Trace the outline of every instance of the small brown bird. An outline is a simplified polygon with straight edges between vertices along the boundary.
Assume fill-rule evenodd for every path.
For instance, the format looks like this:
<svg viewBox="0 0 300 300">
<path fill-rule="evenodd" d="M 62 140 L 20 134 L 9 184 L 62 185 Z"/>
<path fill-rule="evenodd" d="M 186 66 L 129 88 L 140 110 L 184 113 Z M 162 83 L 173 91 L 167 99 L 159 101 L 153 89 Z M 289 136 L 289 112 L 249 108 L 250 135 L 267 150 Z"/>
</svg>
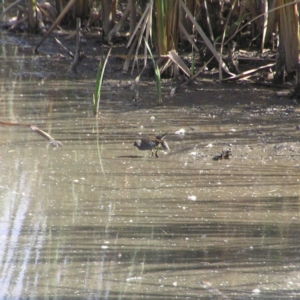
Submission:
<svg viewBox="0 0 300 300">
<path fill-rule="evenodd" d="M 165 134 L 154 136 L 156 137 L 146 137 L 134 142 L 134 146 L 135 146 L 140 150 L 144 151 L 145 150 L 151 150 L 152 154 L 151 155 L 152 158 L 154 151 L 153 151 L 155 148 L 155 156 L 158 157 L 158 150 L 162 150 L 162 149 L 166 150 L 170 150 L 170 149 L 167 143 L 164 139 L 167 134 L 166 132 Z"/>
</svg>

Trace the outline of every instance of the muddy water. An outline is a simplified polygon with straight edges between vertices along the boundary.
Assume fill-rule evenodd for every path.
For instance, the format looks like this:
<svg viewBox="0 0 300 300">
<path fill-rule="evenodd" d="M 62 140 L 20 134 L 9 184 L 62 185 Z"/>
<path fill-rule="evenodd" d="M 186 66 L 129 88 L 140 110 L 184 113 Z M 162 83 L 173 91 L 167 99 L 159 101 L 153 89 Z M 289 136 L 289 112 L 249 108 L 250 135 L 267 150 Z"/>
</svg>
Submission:
<svg viewBox="0 0 300 300">
<path fill-rule="evenodd" d="M 105 83 L 100 117 L 96 120 L 92 117 L 91 96 L 93 89 L 93 77 L 82 79 L 67 74 L 69 61 L 61 62 L 60 76 L 55 78 L 51 75 L 57 62 L 50 57 L 36 57 L 28 49 L 9 45 L 1 45 L 0 114 L 3 121 L 35 124 L 65 145 L 54 150 L 44 138 L 25 127 L 1 126 L 0 179 L 0 299 L 278 299 L 299 298 L 299 201 L 300 181 L 298 133 L 295 129 L 298 118 L 297 108 L 284 105 L 241 104 L 238 99 L 227 105 L 194 103 L 180 106 L 176 101 L 168 100 L 166 107 L 158 108 L 145 102 L 154 97 L 153 85 L 145 85 L 144 102 L 136 104 L 131 102 L 131 93 L 127 79 L 121 82 L 109 80 Z M 132 146 L 140 134 L 169 133 L 167 138 L 171 151 L 156 158 Z M 213 156 L 230 147 L 233 153 L 231 160 L 213 161 Z M 203 96 L 218 98 L 219 92 L 203 91 Z M 185 129 L 185 135 L 174 134 L 181 128 Z M 181 91 L 181 97 L 186 97 L 187 91 Z M 265 90 L 255 92 L 261 96 Z"/>
</svg>

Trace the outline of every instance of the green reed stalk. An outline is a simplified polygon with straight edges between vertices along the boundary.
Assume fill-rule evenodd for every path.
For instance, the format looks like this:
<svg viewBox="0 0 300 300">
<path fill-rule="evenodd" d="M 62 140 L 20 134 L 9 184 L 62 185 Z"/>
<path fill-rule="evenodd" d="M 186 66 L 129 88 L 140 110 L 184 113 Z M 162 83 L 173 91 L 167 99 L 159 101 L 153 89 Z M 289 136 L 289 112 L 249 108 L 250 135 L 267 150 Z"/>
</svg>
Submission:
<svg viewBox="0 0 300 300">
<path fill-rule="evenodd" d="M 163 0 L 157 0 L 156 3 L 156 15 L 157 33 L 156 38 L 157 40 L 159 55 L 165 55 L 167 52 L 167 36 L 166 31 L 165 20 L 166 16 L 165 15 L 165 1 Z"/>
<path fill-rule="evenodd" d="M 97 116 L 99 111 L 99 107 L 100 101 L 101 91 L 103 79 L 103 77 L 108 59 L 112 48 L 110 48 L 108 52 L 104 62 L 102 66 L 102 62 L 101 58 L 98 67 L 96 79 L 95 93 L 93 95 L 93 110 L 94 116 Z"/>
<path fill-rule="evenodd" d="M 154 66 L 156 80 L 157 94 L 157 105 L 162 105 L 161 85 L 161 80 L 160 71 L 156 63 L 151 50 L 148 43 L 144 37 L 145 44 L 147 48 L 153 63 L 153 68 Z"/>
</svg>

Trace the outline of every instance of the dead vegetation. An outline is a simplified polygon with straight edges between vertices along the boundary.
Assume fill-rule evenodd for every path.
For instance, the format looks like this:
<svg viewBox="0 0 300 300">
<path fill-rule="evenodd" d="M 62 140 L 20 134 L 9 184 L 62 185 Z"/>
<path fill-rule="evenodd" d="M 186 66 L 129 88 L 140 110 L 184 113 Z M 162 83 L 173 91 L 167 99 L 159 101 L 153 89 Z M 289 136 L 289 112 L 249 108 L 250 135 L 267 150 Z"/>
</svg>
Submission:
<svg viewBox="0 0 300 300">
<path fill-rule="evenodd" d="M 126 41 L 127 52 L 124 57 L 123 72 L 128 72 L 139 66 L 140 59 L 144 67 L 149 61 L 149 55 L 144 40 L 152 47 L 157 64 L 163 76 L 181 77 L 181 83 L 175 89 L 193 80 L 199 76 L 208 68 L 218 70 L 218 77 L 220 82 L 241 80 L 281 86 L 287 81 L 294 84 L 292 94 L 298 98 L 299 93 L 298 56 L 298 1 L 276 0 L 263 1 L 235 0 L 218 1 L 214 0 L 192 1 L 177 0 L 147 1 L 118 1 L 114 0 L 104 1 L 66 1 L 60 0 L 38 3 L 30 1 L 25 5 L 21 0 L 8 2 L 2 9 L 1 20 L 1 27 L 8 31 L 26 31 L 43 34 L 43 38 L 36 47 L 36 52 L 43 42 L 50 34 L 54 35 L 61 47 L 64 47 L 63 43 L 59 41 L 56 32 L 72 27 L 77 21 L 77 30 L 68 37 L 77 38 L 76 51 L 70 51 L 66 46 L 65 50 L 73 59 L 72 69 L 75 69 L 80 60 L 80 37 L 98 39 L 107 44 L 112 45 Z M 298 78 L 294 83 L 293 78 Z"/>
</svg>

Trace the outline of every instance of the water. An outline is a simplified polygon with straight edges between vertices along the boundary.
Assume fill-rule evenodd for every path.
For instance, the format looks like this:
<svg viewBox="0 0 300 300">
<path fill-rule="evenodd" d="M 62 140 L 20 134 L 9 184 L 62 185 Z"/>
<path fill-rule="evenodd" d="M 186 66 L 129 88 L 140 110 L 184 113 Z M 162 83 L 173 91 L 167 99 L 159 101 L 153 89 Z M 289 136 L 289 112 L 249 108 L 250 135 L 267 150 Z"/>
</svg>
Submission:
<svg viewBox="0 0 300 300">
<path fill-rule="evenodd" d="M 91 99 L 94 74 L 83 79 L 61 71 L 55 79 L 56 65 L 66 72 L 70 66 L 68 61 L 58 62 L 47 56 L 35 57 L 31 48 L 17 46 L 11 42 L 1 44 L 0 112 L 2 121 L 34 124 L 63 143 L 63 147 L 54 148 L 42 137 L 26 127 L 1 126 L 0 179 L 0 299 L 227 299 L 299 299 L 299 259 L 298 250 L 299 224 L 299 145 L 296 131 L 291 129 L 297 124 L 297 108 L 287 115 L 285 106 L 273 106 L 273 110 L 260 105 L 215 105 L 204 99 L 215 95 L 212 90 L 202 94 L 203 102 L 179 104 L 168 99 L 166 107 L 160 108 L 147 104 L 133 104 L 127 78 L 122 81 L 107 80 L 105 84 L 100 117 L 96 120 L 92 115 Z M 150 157 L 150 152 L 139 152 L 132 144 L 141 134 L 157 134 L 168 132 L 167 140 L 171 149 L 168 154 L 160 153 L 160 158 Z M 229 146 L 234 154 L 230 160 L 214 161 L 213 156 Z M 145 85 L 149 92 L 143 96 L 155 99 L 154 85 Z M 174 134 L 181 127 L 187 130 L 183 136 Z"/>
</svg>

